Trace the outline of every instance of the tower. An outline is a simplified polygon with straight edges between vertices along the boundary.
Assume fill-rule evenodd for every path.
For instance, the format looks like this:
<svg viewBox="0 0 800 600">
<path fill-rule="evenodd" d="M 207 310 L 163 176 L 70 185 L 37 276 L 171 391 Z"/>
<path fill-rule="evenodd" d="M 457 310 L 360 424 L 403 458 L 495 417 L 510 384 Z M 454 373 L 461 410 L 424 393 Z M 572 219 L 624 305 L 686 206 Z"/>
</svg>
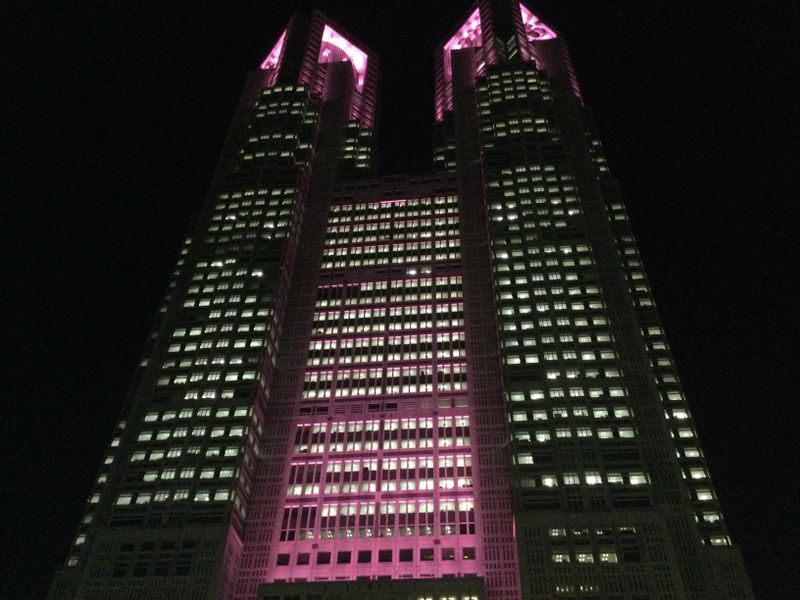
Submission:
<svg viewBox="0 0 800 600">
<path fill-rule="evenodd" d="M 202 213 L 186 241 L 70 555 L 51 586 L 51 598 L 314 598 L 355 597 L 684 599 L 753 597 L 737 550 L 731 545 L 622 202 L 582 97 L 566 46 L 558 32 L 518 1 L 480 0 L 436 51 L 434 172 L 426 177 L 375 177 L 373 146 L 378 76 L 376 55 L 321 12 L 296 15 L 247 82 Z"/>
<path fill-rule="evenodd" d="M 299 232 L 307 230 L 337 173 L 344 177 L 368 176 L 373 171 L 373 129 L 377 95 L 377 56 L 352 43 L 344 30 L 320 12 L 295 15 L 259 67 L 249 75 L 221 154 L 207 201 L 183 247 L 111 442 L 67 561 L 51 586 L 50 597 L 227 597 L 235 586 L 247 523 L 259 518 L 249 511 L 263 453 L 260 447 L 265 425 L 285 415 L 265 412 L 272 392 L 280 338 L 293 325 L 286 322 L 288 292 L 306 255 L 298 251 Z"/>
<path fill-rule="evenodd" d="M 471 264 L 490 264 L 492 286 L 481 286 L 480 307 L 494 303 L 503 364 L 501 369 L 510 427 L 516 534 L 523 598 L 569 597 L 650 598 L 753 597 L 737 550 L 731 547 L 687 405 L 615 180 L 611 177 L 591 117 L 583 101 L 566 45 L 556 30 L 541 21 L 523 2 L 478 1 L 465 20 L 436 51 L 436 166 L 458 173 L 462 218 L 484 223 Z"/>
</svg>

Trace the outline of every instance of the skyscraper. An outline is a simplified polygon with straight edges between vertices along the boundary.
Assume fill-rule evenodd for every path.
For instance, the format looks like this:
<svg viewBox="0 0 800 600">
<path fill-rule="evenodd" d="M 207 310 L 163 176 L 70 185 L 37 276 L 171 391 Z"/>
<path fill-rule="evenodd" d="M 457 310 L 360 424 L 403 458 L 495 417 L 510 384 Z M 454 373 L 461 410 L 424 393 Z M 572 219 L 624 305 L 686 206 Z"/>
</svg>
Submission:
<svg viewBox="0 0 800 600">
<path fill-rule="evenodd" d="M 507 0 L 480 0 L 436 51 L 434 170 L 430 176 L 375 178 L 374 138 L 379 59 L 350 33 L 319 12 L 295 15 L 259 67 L 248 79 L 202 213 L 187 238 L 70 554 L 51 587 L 51 598 L 312 598 L 355 597 L 684 599 L 752 597 L 743 565 L 728 536 L 617 186 L 609 173 L 562 38 L 523 4 Z"/>
</svg>

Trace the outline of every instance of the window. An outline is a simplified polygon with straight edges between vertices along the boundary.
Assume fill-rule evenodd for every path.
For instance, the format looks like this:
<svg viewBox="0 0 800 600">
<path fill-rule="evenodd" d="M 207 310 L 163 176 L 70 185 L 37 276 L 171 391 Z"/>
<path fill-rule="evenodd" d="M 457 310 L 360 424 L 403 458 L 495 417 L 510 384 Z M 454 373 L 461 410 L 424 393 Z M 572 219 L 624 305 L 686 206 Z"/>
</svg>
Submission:
<svg viewBox="0 0 800 600">
<path fill-rule="evenodd" d="M 643 485 L 647 483 L 647 479 L 645 474 L 640 472 L 633 472 L 635 473 L 630 473 L 629 478 L 631 485 Z"/>
<path fill-rule="evenodd" d="M 358 550 L 357 561 L 359 563 L 370 563 L 372 559 L 372 552 L 369 550 Z"/>
<path fill-rule="evenodd" d="M 600 552 L 600 562 L 605 563 L 617 563 L 618 561 L 617 555 L 615 550 L 601 547 Z"/>
<path fill-rule="evenodd" d="M 595 471 L 586 472 L 585 477 L 586 484 L 591 485 L 595 485 L 602 484 L 602 479 L 600 473 Z"/>
<path fill-rule="evenodd" d="M 542 485 L 545 487 L 557 487 L 558 483 L 557 478 L 553 475 L 543 475 L 541 478 Z"/>
<path fill-rule="evenodd" d="M 424 548 L 420 550 L 420 561 L 434 561 L 434 552 L 432 548 Z"/>
<path fill-rule="evenodd" d="M 386 550 L 379 550 L 378 555 L 378 562 L 385 563 L 392 562 L 392 552 L 391 548 Z"/>
<path fill-rule="evenodd" d="M 703 479 L 707 478 L 707 474 L 703 468 L 691 468 L 690 471 L 690 475 L 692 479 Z"/>
<path fill-rule="evenodd" d="M 339 551 L 337 554 L 337 564 L 349 564 L 351 561 L 351 551 Z"/>
<path fill-rule="evenodd" d="M 278 554 L 276 564 L 279 566 L 285 566 L 289 564 L 289 554 Z"/>
<path fill-rule="evenodd" d="M 331 552 L 319 552 L 317 555 L 317 564 L 320 565 L 326 564 L 330 564 L 331 556 Z"/>
<path fill-rule="evenodd" d="M 399 562 L 413 562 L 413 549 L 400 549 L 399 552 Z"/>
</svg>

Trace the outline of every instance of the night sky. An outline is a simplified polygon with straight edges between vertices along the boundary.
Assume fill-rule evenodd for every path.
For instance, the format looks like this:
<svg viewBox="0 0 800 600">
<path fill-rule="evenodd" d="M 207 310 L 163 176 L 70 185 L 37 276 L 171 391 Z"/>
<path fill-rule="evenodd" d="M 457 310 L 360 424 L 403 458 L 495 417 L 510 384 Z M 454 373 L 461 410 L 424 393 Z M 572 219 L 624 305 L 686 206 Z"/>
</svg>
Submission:
<svg viewBox="0 0 800 600">
<path fill-rule="evenodd" d="M 150 2 L 96 1 L 3 9 L 0 22 L 4 67 L 0 95 L 4 124 L 2 163 L 3 328 L 2 427 L 7 446 L 2 455 L 2 570 L 0 598 L 42 598 L 57 564 L 63 561 L 191 216 L 200 210 L 245 74 L 266 55 L 298 3 L 290 2 Z M 530 0 L 535 12 L 567 37 L 586 100 L 592 107 L 611 167 L 619 180 L 733 539 L 741 546 L 758 597 L 764 600 L 797 597 L 800 515 L 798 468 L 799 413 L 797 204 L 800 199 L 799 18 L 790 1 Z M 381 56 L 379 151 L 382 173 L 423 173 L 430 169 L 433 116 L 433 50 L 465 14 L 470 2 L 347 1 L 316 4 Z"/>
</svg>

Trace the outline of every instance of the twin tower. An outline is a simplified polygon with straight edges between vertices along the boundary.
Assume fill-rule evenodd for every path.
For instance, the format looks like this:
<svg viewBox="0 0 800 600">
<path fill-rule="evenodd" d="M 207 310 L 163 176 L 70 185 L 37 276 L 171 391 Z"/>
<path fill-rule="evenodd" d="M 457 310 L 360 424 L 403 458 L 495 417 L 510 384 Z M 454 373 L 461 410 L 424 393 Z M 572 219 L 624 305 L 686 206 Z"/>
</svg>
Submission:
<svg viewBox="0 0 800 600">
<path fill-rule="evenodd" d="M 250 74 L 201 214 L 184 244 L 67 559 L 52 583 L 49 598 L 114 599 L 346 600 L 353 597 L 398 600 L 520 600 L 524 599 L 683 600 L 754 598 L 739 554 L 729 539 L 698 438 L 616 182 L 611 176 L 562 38 L 522 3 L 507 0 L 480 0 L 436 51 L 434 163 L 430 176 L 375 178 L 374 134 L 379 58 L 321 12 L 294 15 L 259 68 Z"/>
</svg>

